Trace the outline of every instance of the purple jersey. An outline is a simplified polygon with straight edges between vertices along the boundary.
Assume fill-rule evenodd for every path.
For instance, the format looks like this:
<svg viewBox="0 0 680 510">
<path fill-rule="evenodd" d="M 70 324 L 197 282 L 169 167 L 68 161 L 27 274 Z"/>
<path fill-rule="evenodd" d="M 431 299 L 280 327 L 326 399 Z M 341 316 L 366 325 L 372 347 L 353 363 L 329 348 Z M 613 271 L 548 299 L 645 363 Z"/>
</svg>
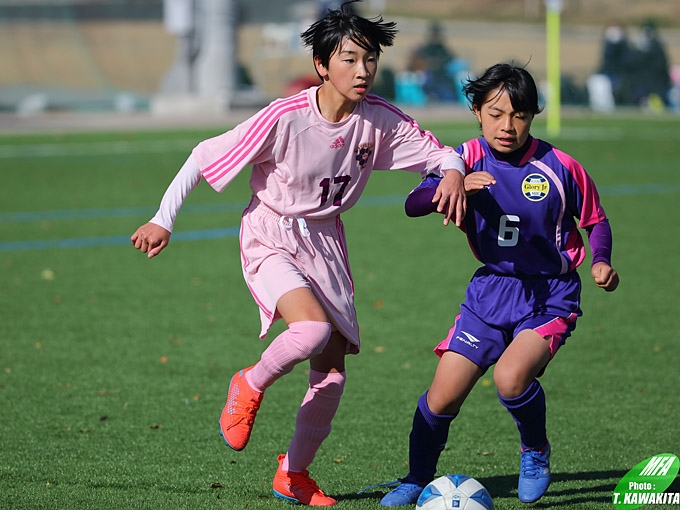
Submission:
<svg viewBox="0 0 680 510">
<path fill-rule="evenodd" d="M 482 137 L 464 142 L 455 150 L 463 156 L 467 173 L 486 170 L 496 179 L 495 184 L 468 197 L 468 211 L 464 224 L 469 243 L 476 257 L 494 273 L 519 276 L 543 275 L 556 276 L 576 269 L 584 260 L 586 252 L 578 227 L 585 228 L 606 219 L 595 185 L 582 166 L 571 157 L 542 140 L 530 138 L 528 147 L 517 159 L 499 160 Z"/>
</svg>

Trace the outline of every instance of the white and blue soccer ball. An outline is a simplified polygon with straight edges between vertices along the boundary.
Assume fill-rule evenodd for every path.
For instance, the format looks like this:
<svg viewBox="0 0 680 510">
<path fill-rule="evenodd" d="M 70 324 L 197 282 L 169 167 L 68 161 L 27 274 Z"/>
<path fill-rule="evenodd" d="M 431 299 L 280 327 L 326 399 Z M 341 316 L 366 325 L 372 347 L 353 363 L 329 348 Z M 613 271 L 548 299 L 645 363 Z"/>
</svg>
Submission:
<svg viewBox="0 0 680 510">
<path fill-rule="evenodd" d="M 421 493 L 416 505 L 416 510 L 494 510 L 494 505 L 492 499 L 488 491 L 477 479 L 461 474 L 450 474 L 436 479 L 427 485 Z"/>
</svg>

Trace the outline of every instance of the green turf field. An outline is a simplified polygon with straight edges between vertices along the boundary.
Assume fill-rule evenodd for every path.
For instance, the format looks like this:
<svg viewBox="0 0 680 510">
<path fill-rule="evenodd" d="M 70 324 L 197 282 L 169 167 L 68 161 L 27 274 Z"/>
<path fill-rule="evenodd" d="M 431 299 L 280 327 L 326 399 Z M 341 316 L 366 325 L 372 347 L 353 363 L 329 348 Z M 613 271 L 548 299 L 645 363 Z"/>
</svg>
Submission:
<svg viewBox="0 0 680 510">
<path fill-rule="evenodd" d="M 242 280 L 236 232 L 241 212 L 249 198 L 246 172 L 220 196 L 203 182 L 188 199 L 177 221 L 171 245 L 151 262 L 129 245 L 129 235 L 153 214 L 163 192 L 194 144 L 218 130 L 24 135 L 0 136 L 0 445 L 0 509 L 218 508 L 233 509 L 287 508 L 287 504 L 273 498 L 271 484 L 278 454 L 286 450 L 299 404 L 307 387 L 304 365 L 268 389 L 248 449 L 236 454 L 222 443 L 217 424 L 232 372 L 256 362 L 266 343 L 258 340 L 259 314 Z M 617 482 L 640 461 L 658 453 L 680 454 L 680 285 L 680 167 L 680 117 L 628 117 L 565 119 L 558 146 L 578 159 L 595 179 L 614 232 L 613 264 L 622 278 L 619 290 L 608 295 L 595 286 L 584 264 L 583 318 L 542 379 L 548 398 L 548 427 L 553 449 L 553 484 L 535 508 L 606 509 Z M 347 360 L 348 383 L 332 432 L 309 470 L 322 488 L 339 500 L 338 509 L 377 509 L 385 488 L 360 489 L 405 475 L 409 429 L 416 400 L 430 383 L 437 360 L 430 348 L 447 333 L 476 264 L 463 235 L 453 227 L 443 228 L 440 217 L 409 219 L 403 213 L 403 197 L 417 182 L 406 172 L 377 172 L 359 204 L 344 216 L 355 283 L 357 309 L 362 328 L 362 353 Z M 439 463 L 439 473 L 464 473 L 478 478 L 491 492 L 498 510 L 526 508 L 517 500 L 518 436 L 513 420 L 499 404 L 490 372 L 475 389 L 451 429 L 448 446 Z M 475 123 L 422 124 L 453 146 L 478 134 Z M 540 117 L 534 124 L 533 135 L 546 137 Z"/>
</svg>

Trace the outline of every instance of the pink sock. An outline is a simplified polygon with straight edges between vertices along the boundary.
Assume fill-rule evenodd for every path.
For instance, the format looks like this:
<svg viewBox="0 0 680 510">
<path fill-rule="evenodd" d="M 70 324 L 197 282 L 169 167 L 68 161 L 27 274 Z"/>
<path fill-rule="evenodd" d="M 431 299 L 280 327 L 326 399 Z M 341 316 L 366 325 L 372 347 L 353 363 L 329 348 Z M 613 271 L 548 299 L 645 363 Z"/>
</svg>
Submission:
<svg viewBox="0 0 680 510">
<path fill-rule="evenodd" d="M 293 370 L 295 365 L 321 353 L 328 342 L 331 332 L 331 326 L 328 322 L 307 321 L 291 322 L 288 328 L 275 338 L 263 353 L 260 360 L 253 369 L 246 373 L 246 379 L 248 383 L 254 390 L 262 392 L 279 378 Z"/>
<path fill-rule="evenodd" d="M 309 377 L 310 386 L 303 400 L 296 419 L 296 427 L 286 456 L 281 467 L 284 471 L 301 472 L 307 469 L 325 438 L 329 435 L 331 428 L 331 422 L 338 408 L 343 391 L 346 378 L 345 372 L 324 373 L 311 370 Z"/>
</svg>

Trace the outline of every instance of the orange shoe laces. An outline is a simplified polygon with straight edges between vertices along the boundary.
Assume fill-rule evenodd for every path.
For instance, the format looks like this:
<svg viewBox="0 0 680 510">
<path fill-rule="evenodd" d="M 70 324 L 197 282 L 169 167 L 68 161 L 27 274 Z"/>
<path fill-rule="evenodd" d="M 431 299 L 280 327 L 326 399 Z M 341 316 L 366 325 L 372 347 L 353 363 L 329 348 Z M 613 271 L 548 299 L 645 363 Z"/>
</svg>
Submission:
<svg viewBox="0 0 680 510">
<path fill-rule="evenodd" d="M 300 495 L 308 496 L 310 497 L 315 494 L 325 495 L 315 482 L 309 475 L 308 471 L 304 471 L 299 473 L 293 472 L 286 473 L 291 482 L 289 487 L 291 491 L 293 490 Z M 295 493 L 296 497 L 299 495 Z"/>
</svg>

